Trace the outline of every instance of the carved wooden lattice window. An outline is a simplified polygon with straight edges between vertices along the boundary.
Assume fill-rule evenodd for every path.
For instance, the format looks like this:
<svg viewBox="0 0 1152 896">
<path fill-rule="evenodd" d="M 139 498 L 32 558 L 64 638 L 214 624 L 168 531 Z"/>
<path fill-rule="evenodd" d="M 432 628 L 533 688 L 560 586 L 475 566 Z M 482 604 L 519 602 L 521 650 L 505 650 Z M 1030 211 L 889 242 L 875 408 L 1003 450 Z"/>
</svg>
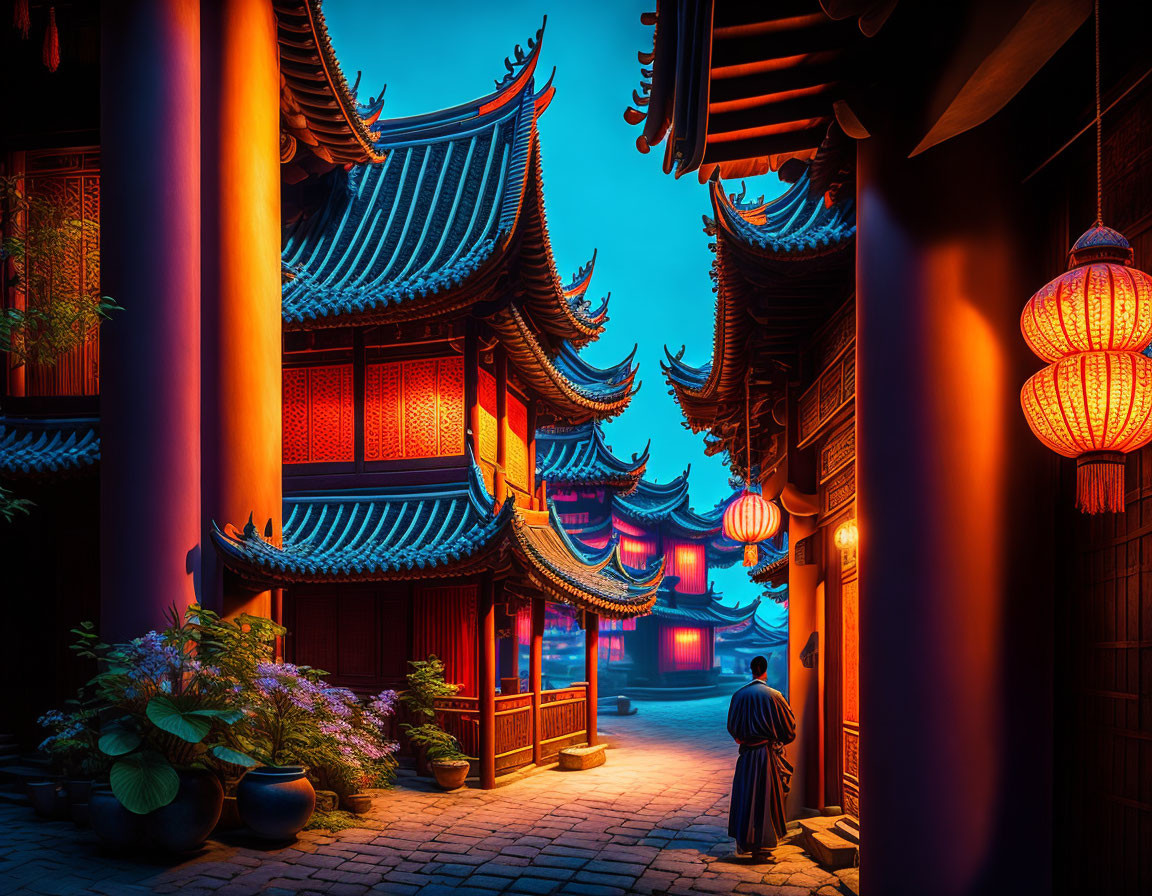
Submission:
<svg viewBox="0 0 1152 896">
<path fill-rule="evenodd" d="M 352 364 L 286 368 L 283 372 L 283 462 L 287 464 L 327 462 L 349 462 L 354 460 L 354 405 Z"/>
<path fill-rule="evenodd" d="M 528 467 L 528 449 L 527 445 L 528 414 L 526 405 L 513 395 L 509 393 L 507 397 L 506 472 L 508 482 L 526 492 L 531 492 L 535 482 L 530 481 Z"/>
<path fill-rule="evenodd" d="M 83 328 L 80 344 L 56 357 L 53 363 L 22 363 L 13 357 L 11 364 L 14 374 L 10 379 L 10 394 L 42 397 L 57 396 L 90 396 L 99 395 L 99 327 L 94 312 L 100 298 L 100 192 L 99 153 L 97 149 L 34 151 L 13 156 L 13 170 L 24 169 L 23 192 L 35 206 L 50 207 L 62 225 L 54 231 L 61 242 L 48 246 L 36 238 L 44 222 L 30 222 L 27 212 L 16 221 L 6 222 L 5 236 L 16 236 L 22 244 L 24 258 L 12 260 L 5 275 L 18 274 L 18 281 L 8 290 L 7 305 L 13 309 L 36 308 L 51 300 Z M 78 311 L 91 308 L 92 315 Z"/>
<path fill-rule="evenodd" d="M 463 362 L 460 356 L 368 364 L 365 369 L 365 461 L 383 461 L 413 458 L 457 456 L 464 453 L 465 418 L 464 403 Z"/>
<path fill-rule="evenodd" d="M 479 427 L 478 437 L 480 452 L 479 460 L 485 483 L 490 492 L 494 491 L 494 471 L 498 456 L 497 447 L 497 386 L 495 377 L 486 370 L 480 369 L 478 381 L 478 405 Z"/>
</svg>

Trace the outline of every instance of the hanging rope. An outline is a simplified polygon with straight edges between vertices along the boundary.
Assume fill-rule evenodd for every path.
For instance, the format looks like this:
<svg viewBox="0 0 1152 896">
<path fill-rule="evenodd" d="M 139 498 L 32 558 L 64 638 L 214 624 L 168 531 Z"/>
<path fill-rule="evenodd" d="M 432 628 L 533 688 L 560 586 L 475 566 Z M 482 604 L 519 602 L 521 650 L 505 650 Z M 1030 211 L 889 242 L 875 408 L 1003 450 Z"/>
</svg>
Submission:
<svg viewBox="0 0 1152 896">
<path fill-rule="evenodd" d="M 1096 147 L 1096 226 L 1102 226 L 1102 132 L 1101 99 L 1100 30 L 1100 5 L 1099 0 L 1094 0 L 1095 73 Z"/>
<path fill-rule="evenodd" d="M 749 367 L 746 371 L 745 383 L 746 389 L 745 415 L 746 431 L 746 489 L 750 487 L 751 473 L 751 454 L 750 407 L 750 378 L 751 372 Z"/>
</svg>

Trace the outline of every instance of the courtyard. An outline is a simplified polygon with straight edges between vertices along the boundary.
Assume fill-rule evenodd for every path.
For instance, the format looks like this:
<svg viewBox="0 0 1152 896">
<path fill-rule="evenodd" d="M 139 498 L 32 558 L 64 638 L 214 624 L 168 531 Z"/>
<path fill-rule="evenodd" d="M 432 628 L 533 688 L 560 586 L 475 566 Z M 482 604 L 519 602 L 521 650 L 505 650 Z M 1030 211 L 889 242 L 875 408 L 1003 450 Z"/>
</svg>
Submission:
<svg viewBox="0 0 1152 896">
<path fill-rule="evenodd" d="M 181 860 L 117 857 L 102 852 L 92 834 L 67 823 L 36 820 L 25 806 L 0 806 L 0 893 L 79 894 L 177 893 L 181 894 L 320 893 L 343 896 L 371 893 L 476 895 L 502 893 L 612 895 L 631 893 L 738 893 L 768 896 L 830 896 L 846 892 L 838 878 L 818 867 L 795 845 L 777 847 L 772 864 L 754 864 L 732 857 L 732 842 L 726 835 L 730 779 L 736 751 L 725 730 L 727 696 L 692 701 L 639 703 L 636 716 L 602 716 L 599 729 L 612 746 L 605 766 L 573 774 L 545 769 L 503 788 L 442 793 L 412 774 L 402 774 L 395 789 L 378 795 L 361 826 L 336 833 L 306 831 L 290 846 L 269 849 L 237 837 L 210 840 L 201 852 Z"/>
</svg>

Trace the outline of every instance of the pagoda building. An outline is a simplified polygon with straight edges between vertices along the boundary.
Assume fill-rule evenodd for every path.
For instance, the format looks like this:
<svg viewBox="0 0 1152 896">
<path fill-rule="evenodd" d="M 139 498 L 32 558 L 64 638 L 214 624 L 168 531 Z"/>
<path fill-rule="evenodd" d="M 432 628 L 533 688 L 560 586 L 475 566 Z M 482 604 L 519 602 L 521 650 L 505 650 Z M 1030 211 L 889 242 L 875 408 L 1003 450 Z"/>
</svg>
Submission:
<svg viewBox="0 0 1152 896">
<path fill-rule="evenodd" d="M 754 614 L 750 619 L 740 625 L 725 630 L 717 635 L 716 650 L 721 675 L 747 680 L 750 662 L 755 656 L 762 655 L 769 661 L 769 680 L 773 679 L 770 671 L 776 664 L 773 659 L 781 650 L 786 651 L 788 642 L 787 625 L 771 626 L 764 622 L 760 614 Z"/>
<path fill-rule="evenodd" d="M 727 193 L 719 180 L 709 186 L 714 215 L 704 224 L 714 243 L 717 292 L 712 358 L 699 366 L 688 365 L 681 353 L 669 354 L 663 370 L 691 430 L 704 433 L 708 453 L 724 452 L 734 473 L 745 478 L 750 450 L 753 474 L 769 498 L 780 498 L 788 528 L 751 571 L 754 581 L 787 583 L 789 600 L 788 693 L 802 733 L 799 749 L 806 751 L 792 791 L 797 805 L 817 807 L 829 802 L 857 815 L 859 718 L 856 706 L 856 597 L 854 564 L 844 565 L 834 539 L 839 526 L 854 517 L 854 332 L 852 271 L 855 221 L 851 199 L 830 203 L 813 189 L 806 171 L 781 197 L 769 202 Z M 820 720 L 819 669 L 811 659 L 825 619 L 822 659 L 825 696 L 822 709 L 835 719 Z M 832 770 L 819 769 L 819 731 L 832 742 L 822 753 Z M 826 777 L 837 785 L 829 795 L 822 788 Z"/>
<path fill-rule="evenodd" d="M 722 504 L 706 514 L 696 513 L 690 506 L 687 471 L 662 485 L 643 478 L 650 447 L 626 462 L 616 457 L 607 445 L 600 425 L 592 423 L 579 427 L 542 429 L 538 434 L 540 473 L 549 483 L 549 495 L 569 536 L 592 549 L 605 549 L 616 543 L 622 564 L 635 575 L 662 561 L 665 576 L 650 614 L 633 620 L 603 620 L 600 645 L 602 672 L 610 669 L 614 685 L 636 688 L 710 687 L 716 682 L 715 631 L 746 621 L 755 612 L 756 602 L 734 608 L 725 606 L 707 579 L 707 569 L 731 566 L 741 554 L 741 547 L 721 534 Z"/>
<path fill-rule="evenodd" d="M 569 538 L 536 479 L 538 425 L 590 425 L 623 412 L 634 392 L 631 358 L 603 370 L 584 362 L 579 350 L 603 332 L 604 309 L 592 311 L 583 300 L 592 265 L 575 283 L 563 283 L 556 272 L 546 223 L 537 121 L 554 93 L 534 80 L 542 30 L 489 96 L 441 112 L 373 123 L 376 158 L 330 174 L 324 197 L 289 227 L 283 247 L 283 530 L 277 535 L 253 518 L 217 521 L 212 537 L 227 569 L 256 590 L 269 589 L 292 636 L 284 652 L 293 661 L 332 670 L 334 682 L 365 691 L 402 683 L 408 660 L 437 655 L 462 691 L 441 708 L 447 726 L 479 764 L 481 781 L 491 787 L 496 775 L 551 758 L 567 744 L 595 740 L 597 634 L 600 619 L 620 620 L 648 612 L 661 580 L 660 563 L 630 571 L 615 548 L 582 546 Z M 532 617 L 534 644 L 543 636 L 546 601 L 574 607 L 588 633 L 585 682 L 544 693 L 537 645 L 524 693 L 516 669 L 498 669 L 497 655 L 516 656 L 513 620 L 521 609 Z"/>
</svg>

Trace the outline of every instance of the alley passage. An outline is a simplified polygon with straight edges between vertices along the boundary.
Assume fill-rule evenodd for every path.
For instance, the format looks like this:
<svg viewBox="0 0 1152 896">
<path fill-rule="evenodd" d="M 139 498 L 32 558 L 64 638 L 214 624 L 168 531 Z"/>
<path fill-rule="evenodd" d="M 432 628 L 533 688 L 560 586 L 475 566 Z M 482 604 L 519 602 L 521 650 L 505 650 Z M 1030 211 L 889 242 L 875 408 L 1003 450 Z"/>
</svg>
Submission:
<svg viewBox="0 0 1152 896">
<path fill-rule="evenodd" d="M 0 894 L 155 893 L 203 894 L 310 893 L 349 896 L 370 893 L 482 895 L 498 893 L 613 895 L 632 893 L 736 893 L 793 896 L 840 894 L 837 878 L 821 870 L 790 844 L 776 850 L 776 865 L 754 865 L 731 860 L 732 842 L 726 837 L 728 792 L 736 752 L 724 729 L 728 697 L 683 702 L 639 702 L 637 716 L 602 715 L 600 729 L 615 744 L 604 767 L 581 772 L 542 771 L 515 784 L 492 791 L 433 792 L 422 780 L 404 776 L 396 790 L 379 796 L 363 827 L 330 835 L 307 831 L 289 848 L 262 850 L 245 843 L 210 841 L 202 853 L 173 867 L 103 856 L 90 832 L 78 834 L 70 823 L 35 820 L 26 807 L 0 807 Z"/>
</svg>

